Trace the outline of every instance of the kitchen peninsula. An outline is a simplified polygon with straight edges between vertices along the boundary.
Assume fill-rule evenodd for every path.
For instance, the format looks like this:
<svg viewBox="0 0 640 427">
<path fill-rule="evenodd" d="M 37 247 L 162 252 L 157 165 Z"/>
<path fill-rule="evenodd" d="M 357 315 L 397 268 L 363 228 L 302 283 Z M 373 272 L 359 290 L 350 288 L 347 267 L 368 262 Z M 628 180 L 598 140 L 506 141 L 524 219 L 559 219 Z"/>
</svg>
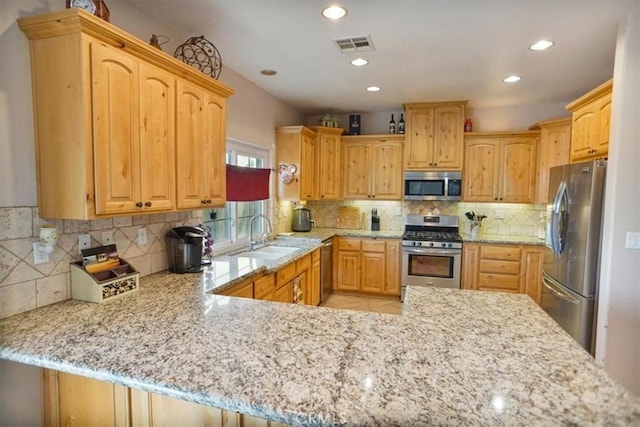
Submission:
<svg viewBox="0 0 640 427">
<path fill-rule="evenodd" d="M 220 276 L 212 269 L 198 275 L 155 274 L 141 279 L 139 292 L 101 305 L 70 300 L 0 320 L 0 358 L 109 382 L 139 390 L 290 424 L 403 425 L 452 424 L 462 425 L 495 424 L 599 424 L 628 425 L 640 423 L 640 401 L 609 378 L 579 346 L 526 295 L 429 288 L 410 288 L 402 316 L 285 304 L 210 294 Z M 310 243 L 303 253 L 314 248 Z"/>
</svg>

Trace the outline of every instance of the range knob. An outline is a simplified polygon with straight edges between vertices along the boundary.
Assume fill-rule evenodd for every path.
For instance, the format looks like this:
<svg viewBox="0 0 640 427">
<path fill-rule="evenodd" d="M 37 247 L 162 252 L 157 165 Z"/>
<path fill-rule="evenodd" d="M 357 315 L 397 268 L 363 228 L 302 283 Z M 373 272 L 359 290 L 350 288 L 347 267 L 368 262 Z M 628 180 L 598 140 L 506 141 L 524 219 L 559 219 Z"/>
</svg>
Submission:
<svg viewBox="0 0 640 427">
<path fill-rule="evenodd" d="M 434 243 L 432 242 L 430 242 L 429 245 L 430 247 L 434 247 Z"/>
<path fill-rule="evenodd" d="M 453 247 L 453 244 L 452 243 L 448 243 L 448 247 L 451 248 Z"/>
<path fill-rule="evenodd" d="M 447 246 L 447 244 L 445 243 L 441 243 L 441 247 L 444 248 L 448 247 Z"/>
</svg>

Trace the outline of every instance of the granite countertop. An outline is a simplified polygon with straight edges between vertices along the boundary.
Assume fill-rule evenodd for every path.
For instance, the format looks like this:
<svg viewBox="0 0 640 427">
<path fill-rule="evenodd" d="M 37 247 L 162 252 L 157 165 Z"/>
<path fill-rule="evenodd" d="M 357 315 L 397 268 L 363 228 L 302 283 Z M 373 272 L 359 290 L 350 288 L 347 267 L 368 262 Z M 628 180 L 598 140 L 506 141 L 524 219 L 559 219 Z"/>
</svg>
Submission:
<svg viewBox="0 0 640 427">
<path fill-rule="evenodd" d="M 104 380 L 173 397 L 290 424 L 405 425 L 486 425 L 559 424 L 630 425 L 640 423 L 640 401 L 608 377 L 590 356 L 525 295 L 430 288 L 409 288 L 402 316 L 242 299 L 209 294 L 206 276 L 161 273 L 141 278 L 139 292 L 100 305 L 70 300 L 0 320 L 0 358 Z"/>
<path fill-rule="evenodd" d="M 545 246 L 545 241 L 546 240 L 531 236 L 519 236 L 497 235 L 481 234 L 476 237 L 472 237 L 471 234 L 460 234 L 464 242 L 486 243 L 501 244 L 515 244 L 539 246 Z"/>
</svg>

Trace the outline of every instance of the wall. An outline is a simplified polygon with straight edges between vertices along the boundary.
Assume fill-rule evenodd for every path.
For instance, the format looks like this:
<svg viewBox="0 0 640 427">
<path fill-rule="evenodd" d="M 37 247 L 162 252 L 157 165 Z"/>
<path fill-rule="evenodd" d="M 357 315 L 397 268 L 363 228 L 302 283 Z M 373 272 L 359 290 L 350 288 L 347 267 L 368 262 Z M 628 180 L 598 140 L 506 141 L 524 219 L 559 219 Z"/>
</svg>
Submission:
<svg viewBox="0 0 640 427">
<path fill-rule="evenodd" d="M 637 167 L 640 163 L 640 80 L 640 2 L 635 1 L 625 26 L 620 27 L 616 50 L 609 158 L 607 177 L 602 249 L 603 260 L 601 266 L 599 306 L 596 345 L 596 360 L 603 365 L 608 373 L 634 394 L 640 397 L 640 250 L 625 248 L 626 232 L 640 232 L 640 171 Z"/>
<path fill-rule="evenodd" d="M 473 131 L 498 131 L 525 130 L 539 121 L 570 116 L 569 112 L 565 109 L 565 105 L 572 100 L 560 103 L 501 107 L 474 107 L 468 104 L 465 110 L 465 117 L 473 119 Z M 353 113 L 361 115 L 361 134 L 388 134 L 388 126 L 392 113 L 397 127 L 402 108 L 394 111 L 369 113 Z M 337 114 L 339 121 L 339 126 L 349 132 L 349 114 Z M 310 115 L 306 121 L 307 125 L 317 125 L 322 115 Z"/>
</svg>

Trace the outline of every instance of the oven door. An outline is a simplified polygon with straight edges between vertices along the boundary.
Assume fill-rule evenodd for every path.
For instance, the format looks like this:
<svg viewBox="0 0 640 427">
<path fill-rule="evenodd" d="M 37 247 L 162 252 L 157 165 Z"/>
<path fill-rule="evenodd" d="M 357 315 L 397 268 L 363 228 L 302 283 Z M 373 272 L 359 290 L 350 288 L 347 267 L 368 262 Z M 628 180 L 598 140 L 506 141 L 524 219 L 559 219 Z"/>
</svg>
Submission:
<svg viewBox="0 0 640 427">
<path fill-rule="evenodd" d="M 405 287 L 409 285 L 418 286 L 430 286 L 460 289 L 461 259 L 462 249 L 434 249 L 407 247 L 403 247 L 402 258 L 402 296 L 404 296 Z"/>
</svg>

